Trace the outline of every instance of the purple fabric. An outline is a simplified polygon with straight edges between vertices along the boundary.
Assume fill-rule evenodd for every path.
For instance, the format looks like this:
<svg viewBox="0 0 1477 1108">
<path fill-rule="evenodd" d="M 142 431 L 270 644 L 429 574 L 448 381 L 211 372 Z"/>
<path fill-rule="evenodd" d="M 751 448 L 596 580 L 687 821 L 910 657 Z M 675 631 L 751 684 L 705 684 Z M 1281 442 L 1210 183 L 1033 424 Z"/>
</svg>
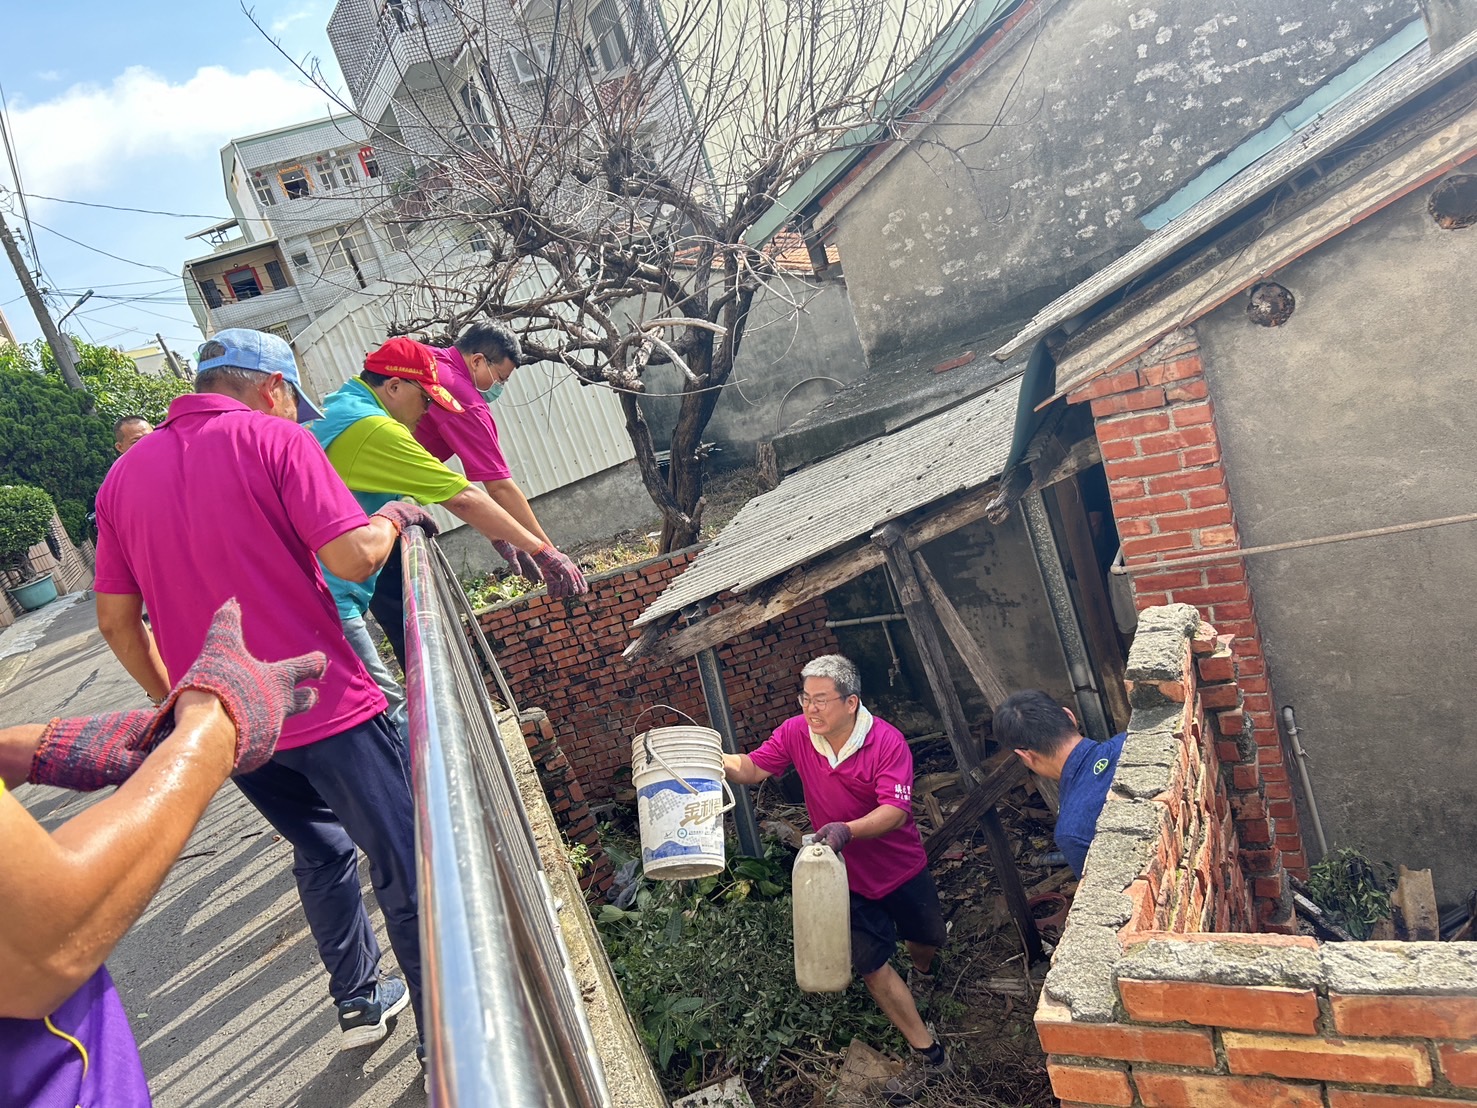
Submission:
<svg viewBox="0 0 1477 1108">
<path fill-rule="evenodd" d="M 152 1103 L 136 1043 L 115 988 L 105 968 L 101 968 L 49 1017 L 56 1030 L 79 1041 L 86 1050 L 86 1060 L 74 1043 L 49 1029 L 44 1020 L 0 1019 L 0 1105 L 12 1108 L 149 1108 Z"/>
</svg>

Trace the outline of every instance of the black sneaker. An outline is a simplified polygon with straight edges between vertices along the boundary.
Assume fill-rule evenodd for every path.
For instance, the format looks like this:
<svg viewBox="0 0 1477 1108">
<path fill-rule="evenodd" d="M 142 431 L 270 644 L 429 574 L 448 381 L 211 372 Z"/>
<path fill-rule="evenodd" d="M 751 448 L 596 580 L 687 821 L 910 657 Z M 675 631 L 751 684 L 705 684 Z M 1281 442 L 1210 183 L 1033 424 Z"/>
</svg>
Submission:
<svg viewBox="0 0 1477 1108">
<path fill-rule="evenodd" d="M 934 1083 L 952 1076 L 956 1072 L 946 1048 L 943 1061 L 935 1065 L 915 1051 L 913 1057 L 901 1072 L 888 1081 L 882 1091 L 883 1097 L 888 1104 L 897 1106 L 917 1103 L 926 1088 Z"/>
<path fill-rule="evenodd" d="M 378 1043 L 388 1035 L 390 1019 L 405 1009 L 409 1002 L 408 988 L 401 978 L 389 976 L 381 979 L 371 993 L 342 1002 L 338 1006 L 338 1018 L 341 1034 L 339 1049 L 346 1050 Z"/>
</svg>

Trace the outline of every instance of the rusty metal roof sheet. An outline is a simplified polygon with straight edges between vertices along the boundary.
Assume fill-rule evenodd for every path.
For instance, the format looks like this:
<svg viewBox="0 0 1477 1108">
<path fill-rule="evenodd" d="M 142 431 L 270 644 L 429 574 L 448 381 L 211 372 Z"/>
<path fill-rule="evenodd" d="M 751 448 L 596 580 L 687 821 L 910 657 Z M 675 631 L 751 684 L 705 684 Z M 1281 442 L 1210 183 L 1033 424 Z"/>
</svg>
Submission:
<svg viewBox="0 0 1477 1108">
<path fill-rule="evenodd" d="M 638 627 L 729 590 L 742 592 L 869 533 L 880 525 L 957 492 L 977 487 L 1001 474 L 1011 450 L 1022 378 L 1017 375 L 950 409 L 786 476 L 777 488 L 748 502 L 719 535 L 636 621 Z"/>
</svg>

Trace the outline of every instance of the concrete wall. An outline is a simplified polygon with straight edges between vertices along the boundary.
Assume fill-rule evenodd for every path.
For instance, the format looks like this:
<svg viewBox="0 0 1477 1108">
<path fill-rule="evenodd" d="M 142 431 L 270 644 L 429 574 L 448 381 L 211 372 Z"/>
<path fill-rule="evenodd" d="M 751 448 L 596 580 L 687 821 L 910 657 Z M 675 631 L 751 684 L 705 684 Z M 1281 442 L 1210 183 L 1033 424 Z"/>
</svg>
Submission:
<svg viewBox="0 0 1477 1108">
<path fill-rule="evenodd" d="M 1282 328 L 1265 329 L 1247 321 L 1240 296 L 1199 324 L 1203 355 L 1243 542 L 1254 546 L 1469 512 L 1477 452 L 1470 411 L 1477 373 L 1472 357 L 1472 304 L 1477 301 L 1477 230 L 1440 231 L 1424 212 L 1429 190 L 1424 188 L 1275 275 L 1297 298 L 1296 312 Z M 1295 705 L 1329 845 L 1360 846 L 1374 857 L 1432 869 L 1442 903 L 1461 901 L 1477 882 L 1477 859 L 1467 847 L 1477 833 L 1477 745 L 1470 741 L 1472 660 L 1455 632 L 1477 604 L 1472 527 L 1460 526 L 1253 558 L 1248 561 L 1271 677 L 1282 703 Z"/>
<path fill-rule="evenodd" d="M 796 277 L 782 278 L 774 291 L 756 295 L 730 384 L 726 388 L 703 438 L 722 445 L 721 464 L 733 459 L 751 464 L 757 444 L 771 438 L 866 372 L 867 365 L 844 284 Z M 642 403 L 661 449 L 667 448 L 680 406 L 680 396 L 667 395 L 681 391 L 681 375 L 669 367 L 652 367 L 644 375 L 649 394 Z"/>
<path fill-rule="evenodd" d="M 1062 0 L 1048 6 L 1040 28 L 992 57 L 936 126 L 924 130 L 837 215 L 835 230 L 863 343 L 870 354 L 953 336 L 972 337 L 1022 318 L 1148 236 L 1138 217 L 1395 30 L 1418 16 L 1412 0 L 1312 0 L 1271 10 L 1264 0 L 1186 0 L 1153 6 L 1138 0 Z"/>
</svg>

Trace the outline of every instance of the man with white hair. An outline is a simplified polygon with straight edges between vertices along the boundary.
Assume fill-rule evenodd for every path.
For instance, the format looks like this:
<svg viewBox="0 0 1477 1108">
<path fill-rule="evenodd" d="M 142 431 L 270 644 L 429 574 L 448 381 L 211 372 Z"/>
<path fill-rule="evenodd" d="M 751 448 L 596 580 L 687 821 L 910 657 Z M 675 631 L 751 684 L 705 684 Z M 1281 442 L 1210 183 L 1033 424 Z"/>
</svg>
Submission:
<svg viewBox="0 0 1477 1108">
<path fill-rule="evenodd" d="M 802 668 L 801 714 L 786 721 L 751 755 L 724 755 L 725 776 L 736 783 L 756 784 L 793 766 L 804 785 L 807 813 L 816 831 L 815 840 L 845 854 L 849 889 L 852 962 L 876 1002 L 913 1048 L 914 1058 L 883 1090 L 891 1104 L 912 1103 L 928 1084 L 953 1072 L 946 1050 L 919 1015 L 915 995 L 932 984 L 928 969 L 947 936 L 936 887 L 927 869 L 927 856 L 912 814 L 913 761 L 900 730 L 874 716 L 861 704 L 859 673 L 854 663 L 842 655 L 823 655 Z M 890 964 L 901 938 L 912 960 L 907 983 Z"/>
</svg>

